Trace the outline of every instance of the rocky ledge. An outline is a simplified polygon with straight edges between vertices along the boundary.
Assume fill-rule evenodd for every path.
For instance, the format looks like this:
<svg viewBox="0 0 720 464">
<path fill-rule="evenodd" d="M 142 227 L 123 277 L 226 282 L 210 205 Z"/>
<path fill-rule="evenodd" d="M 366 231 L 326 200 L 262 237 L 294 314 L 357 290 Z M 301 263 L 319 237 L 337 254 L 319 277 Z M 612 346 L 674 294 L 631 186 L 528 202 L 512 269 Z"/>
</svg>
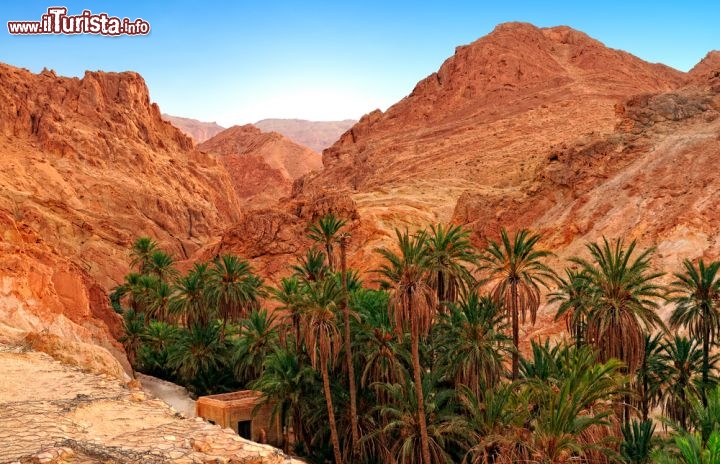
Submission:
<svg viewBox="0 0 720 464">
<path fill-rule="evenodd" d="M 126 386 L 110 375 L 90 374 L 60 363 L 44 353 L 29 351 L 24 347 L 0 345 L 0 426 L 0 463 L 70 463 L 75 464 L 98 463 L 258 463 L 299 463 L 275 448 L 245 440 L 231 431 L 198 419 L 188 419 L 163 402 L 132 386 Z"/>
</svg>

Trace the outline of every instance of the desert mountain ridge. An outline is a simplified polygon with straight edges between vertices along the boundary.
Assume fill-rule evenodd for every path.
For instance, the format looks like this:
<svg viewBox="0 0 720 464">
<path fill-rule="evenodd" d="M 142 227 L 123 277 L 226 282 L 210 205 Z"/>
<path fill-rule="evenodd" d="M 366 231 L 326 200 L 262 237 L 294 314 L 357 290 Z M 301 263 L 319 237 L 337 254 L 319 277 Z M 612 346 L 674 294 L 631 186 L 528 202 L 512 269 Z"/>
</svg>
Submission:
<svg viewBox="0 0 720 464">
<path fill-rule="evenodd" d="M 567 27 L 540 28 L 524 23 L 507 23 L 469 45 L 462 46 L 434 73 L 419 82 L 409 95 L 385 111 L 366 114 L 322 154 L 323 169 L 295 170 L 290 163 L 311 155 L 297 147 L 297 160 L 273 149 L 290 144 L 277 134 L 265 134 L 249 126 L 228 129 L 197 149 L 191 139 L 164 119 L 137 73 L 86 73 L 82 79 L 60 77 L 48 71 L 39 74 L 0 64 L 0 146 L 6 166 L 0 173 L 0 342 L 25 342 L 93 369 L 119 376 L 127 365 L 119 343 L 120 321 L 108 306 L 107 293 L 128 271 L 128 249 L 137 235 L 149 235 L 180 259 L 190 261 L 232 251 L 252 260 L 255 269 L 271 282 L 288 272 L 287 265 L 309 246 L 304 233 L 307 223 L 331 211 L 348 220 L 352 236 L 348 263 L 366 272 L 377 265 L 376 247 L 391 244 L 395 228 L 421 228 L 430 223 L 451 222 L 468 226 L 477 245 L 497 235 L 500 227 L 530 227 L 544 234 L 543 244 L 557 252 L 559 259 L 583 252 L 584 244 L 605 235 L 639 239 L 642 246 L 657 246 L 657 267 L 671 272 L 683 258 L 720 256 L 717 239 L 720 217 L 715 186 L 720 132 L 720 58 L 713 51 L 689 73 L 646 62 Z M 260 162 L 259 176 L 287 176 L 282 200 L 259 201 L 258 208 L 244 208 L 242 194 L 227 157 L 248 161 L 248 146 Z"/>
<path fill-rule="evenodd" d="M 235 190 L 243 206 L 250 210 L 275 205 L 279 199 L 290 195 L 294 181 L 308 173 L 322 168 L 322 160 L 319 154 L 307 147 L 297 144 L 282 134 L 275 132 L 264 132 L 255 126 L 250 124 L 242 126 L 234 126 L 219 133 L 208 140 L 198 145 L 200 151 L 216 154 L 230 174 Z"/>
<path fill-rule="evenodd" d="M 297 143 L 306 146 L 319 153 L 330 146 L 338 140 L 340 136 L 358 121 L 350 119 L 338 121 L 312 121 L 300 119 L 263 119 L 252 124 L 264 131 L 280 133 Z"/>
<path fill-rule="evenodd" d="M 266 132 L 278 132 L 294 142 L 307 147 L 319 153 L 330 146 L 348 129 L 358 121 L 350 119 L 339 121 L 313 121 L 301 119 L 290 119 L 272 118 L 256 121 L 253 125 Z M 168 121 L 194 140 L 196 144 L 201 144 L 226 129 L 215 122 L 205 122 L 190 118 L 175 116 L 167 114 L 162 114 L 163 119 Z"/>
<path fill-rule="evenodd" d="M 169 122 L 191 138 L 196 143 L 201 143 L 211 138 L 226 129 L 215 122 L 205 122 L 190 118 L 175 116 L 163 113 L 161 116 L 165 120 Z"/>
<path fill-rule="evenodd" d="M 720 228 L 716 172 L 710 166 L 718 161 L 720 135 L 717 52 L 712 52 L 689 73 L 646 62 L 623 51 L 610 49 L 583 33 L 564 26 L 542 29 L 526 23 L 500 24 L 492 33 L 458 49 L 435 73 L 420 81 L 409 95 L 385 111 L 371 111 L 323 153 L 324 170 L 306 175 L 295 183 L 292 202 L 244 218 L 226 233 L 215 249 L 241 252 L 254 259 L 256 266 L 268 275 L 282 275 L 285 263 L 292 259 L 307 221 L 317 218 L 308 211 L 333 211 L 351 222 L 350 264 L 366 271 L 376 267 L 379 259 L 372 249 L 392 244 L 395 228 L 411 230 L 439 222 L 461 224 L 471 229 L 473 241 L 481 247 L 503 227 L 514 229 L 528 227 L 544 234 L 543 245 L 557 253 L 552 267 L 561 268 L 566 257 L 585 254 L 585 244 L 606 236 L 640 240 L 640 247 L 657 246 L 656 267 L 667 272 L 677 271 L 683 258 L 720 257 L 717 239 Z M 534 331 L 552 330 L 548 312 Z"/>
<path fill-rule="evenodd" d="M 129 247 L 139 235 L 153 236 L 179 259 L 186 259 L 240 218 L 240 207 L 229 175 L 215 157 L 195 151 L 191 140 L 162 118 L 158 106 L 150 102 L 148 88 L 137 73 L 86 72 L 83 78 L 64 78 L 49 70 L 38 74 L 0 63 L 0 147 L 4 166 L 0 173 L 0 343 L 25 343 L 93 370 L 121 376 L 128 366 L 122 346 L 116 341 L 122 334 L 121 318 L 109 308 L 107 292 L 122 281 L 129 268 Z"/>
</svg>

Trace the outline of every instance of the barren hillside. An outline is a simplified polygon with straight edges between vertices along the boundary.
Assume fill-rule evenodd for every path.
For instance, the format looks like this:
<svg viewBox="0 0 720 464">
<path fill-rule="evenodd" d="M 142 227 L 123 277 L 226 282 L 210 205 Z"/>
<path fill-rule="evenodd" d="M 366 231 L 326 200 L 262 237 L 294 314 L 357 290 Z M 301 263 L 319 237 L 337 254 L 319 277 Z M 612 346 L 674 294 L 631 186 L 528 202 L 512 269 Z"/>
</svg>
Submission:
<svg viewBox="0 0 720 464">
<path fill-rule="evenodd" d="M 457 50 L 438 71 L 419 82 L 411 94 L 384 112 L 370 112 L 323 153 L 324 169 L 296 181 L 292 205 L 246 219 L 225 235 L 220 246 L 258 256 L 259 265 L 278 273 L 294 248 L 289 240 L 282 246 L 264 247 L 261 241 L 243 239 L 244 224 L 263 221 L 279 237 L 296 235 L 313 215 L 301 213 L 324 201 L 325 209 L 353 215 L 353 240 L 350 261 L 361 269 L 372 269 L 378 260 L 372 249 L 390 241 L 394 227 L 417 228 L 432 222 L 452 222 L 468 225 L 478 246 L 497 235 L 500 227 L 531 227 L 544 233 L 544 243 L 562 258 L 584 251 L 584 244 L 605 235 L 641 239 L 641 246 L 659 246 L 658 268 L 674 271 L 681 259 L 705 254 L 719 255 L 715 244 L 720 217 L 715 210 L 717 174 L 711 167 L 718 157 L 717 85 L 713 83 L 719 69 L 717 55 L 712 53 L 688 75 L 660 64 L 651 64 L 622 51 L 610 49 L 584 34 L 567 27 L 541 29 L 528 24 L 514 23 L 499 25 L 491 34 Z"/>
<path fill-rule="evenodd" d="M 108 306 L 106 292 L 121 281 L 128 268 L 128 249 L 139 234 L 154 237 L 180 259 L 190 257 L 198 248 L 239 218 L 239 206 L 229 177 L 215 157 L 194 151 L 191 140 L 161 118 L 157 105 L 151 103 L 145 82 L 135 73 L 87 72 L 82 79 L 60 77 L 49 71 L 36 74 L 6 65 L 0 65 L 0 150 L 3 162 L 0 180 L 0 340 L 13 341 L 42 332 L 44 336 L 33 338 L 44 350 L 84 359 L 77 363 L 117 374 L 118 369 L 108 351 L 124 363 L 124 352 L 111 335 L 120 336 L 119 318 Z"/>
</svg>

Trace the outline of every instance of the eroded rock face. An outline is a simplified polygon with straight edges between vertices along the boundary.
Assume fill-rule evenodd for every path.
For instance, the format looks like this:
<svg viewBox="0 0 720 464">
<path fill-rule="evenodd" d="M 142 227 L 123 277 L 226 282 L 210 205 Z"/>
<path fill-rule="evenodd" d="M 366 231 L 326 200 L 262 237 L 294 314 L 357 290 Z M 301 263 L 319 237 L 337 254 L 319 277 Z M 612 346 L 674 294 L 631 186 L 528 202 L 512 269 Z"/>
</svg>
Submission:
<svg viewBox="0 0 720 464">
<path fill-rule="evenodd" d="M 543 233 L 545 245 L 559 255 L 552 263 L 557 269 L 565 265 L 563 259 L 573 255 L 586 256 L 585 244 L 608 238 L 637 239 L 641 248 L 655 247 L 654 268 L 668 273 L 679 272 L 683 259 L 717 259 L 720 255 L 718 244 L 720 213 L 716 186 L 718 178 L 714 166 L 720 157 L 720 94 L 710 89 L 702 90 L 693 85 L 669 92 L 632 97 L 617 106 L 618 122 L 615 130 L 607 134 L 589 134 L 569 143 L 551 147 L 533 182 L 513 195 L 495 195 L 480 191 L 466 192 L 458 200 L 452 221 L 470 226 L 478 243 L 496 235 L 501 224 L 513 228 L 528 227 Z"/>
<path fill-rule="evenodd" d="M 273 282 L 289 274 L 289 265 L 294 264 L 297 258 L 313 245 L 306 235 L 307 225 L 330 212 L 347 221 L 346 231 L 352 232 L 354 238 L 350 241 L 349 253 L 356 253 L 365 243 L 365 239 L 368 235 L 359 219 L 355 203 L 346 192 L 323 192 L 315 196 L 305 198 L 301 201 L 292 201 L 269 209 L 248 211 L 235 225 L 227 230 L 219 242 L 207 247 L 201 255 L 206 260 L 222 253 L 233 253 L 251 260 L 256 271 Z"/>
<path fill-rule="evenodd" d="M 365 116 L 335 144 L 323 153 L 324 171 L 307 180 L 306 189 L 337 184 L 362 192 L 397 189 L 403 186 L 421 190 L 423 180 L 451 188 L 454 197 L 468 185 L 486 185 L 492 187 L 504 187 L 530 180 L 547 146 L 594 131 L 610 131 L 615 123 L 613 106 L 617 101 L 638 93 L 672 90 L 684 82 L 685 74 L 664 66 L 645 62 L 625 52 L 610 49 L 584 34 L 566 27 L 541 29 L 522 22 L 499 25 L 492 33 L 467 46 L 458 47 L 454 56 L 445 61 L 439 70 L 418 83 L 412 93 L 385 112 L 375 111 Z"/>
<path fill-rule="evenodd" d="M 295 143 L 286 137 L 276 132 L 263 132 L 252 124 L 243 126 L 234 126 L 220 133 L 198 146 L 200 150 L 218 155 L 231 176 L 235 190 L 245 209 L 259 209 L 274 205 L 282 198 L 289 196 L 294 181 L 305 174 L 323 168 L 320 155 L 307 147 Z"/>
<path fill-rule="evenodd" d="M 710 164 L 715 158 L 717 91 L 712 88 L 715 54 L 711 54 L 689 75 L 663 65 L 647 63 L 627 53 L 609 48 L 584 34 L 566 27 L 542 29 L 528 24 L 512 23 L 498 26 L 491 34 L 461 48 L 435 73 L 418 83 L 411 94 L 384 112 L 370 112 L 323 153 L 324 169 L 295 180 L 291 201 L 242 220 L 247 225 L 258 219 L 272 224 L 270 236 L 296 236 L 254 249 L 259 240 L 247 227 L 228 231 L 219 248 L 241 250 L 275 275 L 291 261 L 293 249 L 301 253 L 311 245 L 301 238 L 302 227 L 317 217 L 303 213 L 303 208 L 328 192 L 339 192 L 354 205 L 351 213 L 335 206 L 339 216 L 351 220 L 353 239 L 348 263 L 367 272 L 379 264 L 373 249 L 393 242 L 395 228 L 412 230 L 430 223 L 449 222 L 467 225 L 477 246 L 483 246 L 503 228 L 530 227 L 545 234 L 545 245 L 560 255 L 553 265 L 561 268 L 565 256 L 584 253 L 584 243 L 604 236 L 642 237 L 641 246 L 658 245 L 662 258 L 657 264 L 670 271 L 683 258 L 705 253 L 714 240 L 711 228 L 696 229 L 688 224 L 697 222 L 716 202 L 707 197 L 694 207 L 693 188 L 715 184 Z M 665 187 L 681 181 L 671 174 L 695 148 L 704 161 L 686 167 L 695 187 Z"/>
<path fill-rule="evenodd" d="M 199 419 L 187 419 L 163 402 L 135 388 L 129 388 L 111 376 L 90 374 L 61 364 L 42 353 L 27 351 L 0 344 L 0 391 L 4 392 L 0 399 L 0 462 L 57 463 L 76 462 L 151 463 L 214 463 L 301 464 L 275 448 L 245 440 L 230 429 L 223 429 Z"/>
<path fill-rule="evenodd" d="M 702 87 L 708 87 L 716 92 L 720 90 L 720 51 L 714 50 L 709 52 L 700 62 L 689 71 L 688 76 L 689 83 L 693 83 Z"/>
<path fill-rule="evenodd" d="M 67 338 L 69 351 L 90 344 L 113 355 L 127 367 L 121 347 L 113 340 L 121 333 L 120 320 L 108 307 L 106 292 L 121 281 L 128 270 L 128 250 L 137 236 L 149 235 L 180 258 L 187 258 L 239 217 L 239 205 L 227 172 L 214 157 L 194 150 L 190 139 L 160 117 L 158 106 L 150 103 L 147 86 L 137 73 L 86 73 L 82 79 L 57 77 L 51 70 L 37 74 L 0 64 L 0 151 L 3 165 L 0 180 L 0 336 L 14 340 L 45 330 L 62 340 Z M 56 339 L 46 347 L 63 351 Z M 101 355 L 89 365 L 106 363 Z M 77 354 L 67 353 L 66 359 L 75 359 Z M 106 366 L 110 372 L 120 368 Z"/>
<path fill-rule="evenodd" d="M 587 256 L 585 243 L 606 238 L 638 239 L 640 247 L 656 246 L 655 268 L 668 272 L 677 271 L 683 258 L 717 258 L 719 223 L 716 164 L 720 156 L 720 127 L 717 53 L 711 53 L 689 74 L 645 62 L 626 53 L 609 49 L 583 34 L 565 27 L 541 29 L 525 24 L 500 25 L 492 34 L 458 50 L 437 72 L 420 82 L 410 95 L 386 111 L 368 113 L 323 154 L 325 170 L 297 179 L 292 196 L 296 210 L 286 213 L 301 218 L 302 205 L 323 192 L 340 189 L 355 205 L 354 246 L 350 251 L 350 264 L 365 271 L 377 268 L 378 258 L 371 249 L 393 242 L 393 227 L 412 229 L 441 221 L 467 225 L 477 246 L 484 246 L 489 238 L 497 238 L 501 226 L 516 230 L 524 226 L 543 233 L 542 245 L 558 254 L 550 264 L 560 270 L 571 255 Z M 557 334 L 563 326 L 552 321 L 552 308 L 546 308 L 535 327 L 526 329 L 522 337 Z M 226 243 L 240 243 L 240 233 Z"/>
<path fill-rule="evenodd" d="M 704 86 L 679 90 L 688 82 L 688 75 L 663 65 L 647 63 L 625 52 L 612 49 L 578 31 L 565 27 L 541 29 L 521 22 L 499 25 L 492 33 L 467 46 L 460 46 L 438 71 L 419 82 L 411 94 L 387 110 L 368 113 L 323 154 L 324 170 L 301 178 L 295 184 L 294 199 L 298 201 L 329 189 L 345 189 L 356 205 L 358 220 L 368 238 L 362 250 L 391 242 L 394 227 L 412 229 L 439 222 L 454 222 L 470 226 L 476 243 L 483 247 L 488 237 L 496 237 L 502 225 L 510 228 L 533 227 L 567 236 L 574 235 L 561 226 L 565 216 L 548 217 L 546 212 L 565 208 L 581 182 L 589 189 L 601 179 L 627 165 L 613 159 L 615 152 L 639 153 L 651 149 L 650 140 L 640 135 L 647 131 L 672 131 L 672 124 L 688 124 L 688 131 L 701 130 L 694 124 L 712 117 L 713 97 Z M 366 252 L 349 260 L 364 269 L 376 268 L 377 258 Z M 563 150 L 577 151 L 578 155 L 568 159 Z M 578 217 L 575 222 L 594 221 Z"/>
<path fill-rule="evenodd" d="M 391 244 L 395 228 L 412 230 L 430 223 L 451 222 L 468 225 L 478 246 L 497 236 L 500 227 L 529 227 L 544 233 L 544 245 L 559 254 L 552 266 L 561 267 L 566 256 L 584 253 L 584 244 L 604 236 L 638 238 L 641 246 L 658 246 L 658 268 L 673 272 L 683 258 L 717 257 L 718 220 L 715 166 L 718 160 L 720 69 L 717 53 L 711 53 L 688 75 L 608 48 L 580 32 L 564 27 L 541 29 L 524 23 L 499 25 L 491 34 L 457 50 L 438 70 L 419 83 L 410 95 L 387 110 L 368 113 L 323 154 L 324 170 L 313 172 L 291 164 L 299 159 L 277 149 L 283 139 L 249 127 L 231 128 L 210 151 L 226 153 L 220 163 L 215 156 L 193 150 L 190 140 L 161 119 L 138 75 L 89 73 L 82 79 L 62 79 L 47 71 L 37 76 L 8 66 L 0 68 L 0 149 L 8 163 L 0 170 L 1 270 L 0 298 L 19 309 L 6 310 L 5 320 L 31 320 L 20 312 L 44 315 L 33 327 L 56 324 L 55 334 L 71 333 L 80 341 L 98 343 L 98 334 L 116 332 L 118 319 L 99 302 L 127 270 L 127 249 L 136 235 L 151 235 L 180 257 L 207 259 L 228 251 L 251 258 L 257 271 L 272 281 L 288 274 L 288 266 L 311 245 L 305 234 L 306 224 L 331 211 L 350 222 L 349 264 L 365 272 L 378 266 L 376 247 Z M 280 189 L 266 191 L 259 179 L 287 180 Z M 540 331 L 552 332 L 554 327 L 542 313 Z M 240 212 L 238 196 L 257 210 Z M 15 333 L 7 323 L 2 333 Z M 78 310 L 66 307 L 79 300 Z"/>
</svg>

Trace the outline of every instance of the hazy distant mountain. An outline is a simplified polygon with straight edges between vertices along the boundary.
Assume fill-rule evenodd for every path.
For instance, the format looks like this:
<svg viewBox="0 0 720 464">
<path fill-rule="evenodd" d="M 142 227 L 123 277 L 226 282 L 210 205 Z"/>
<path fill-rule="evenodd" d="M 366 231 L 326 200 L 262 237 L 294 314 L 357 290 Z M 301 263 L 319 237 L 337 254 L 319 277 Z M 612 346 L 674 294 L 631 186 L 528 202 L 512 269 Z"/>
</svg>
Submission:
<svg viewBox="0 0 720 464">
<path fill-rule="evenodd" d="M 172 123 L 176 127 L 189 136 L 198 144 L 204 142 L 225 129 L 225 128 L 214 122 L 204 122 L 189 118 L 174 116 L 166 114 L 162 114 L 162 118 Z"/>
<path fill-rule="evenodd" d="M 354 125 L 357 121 L 353 120 L 333 121 L 312 121 L 297 119 L 265 119 L 253 124 L 257 127 L 264 131 L 274 131 L 282 134 L 295 142 L 308 147 L 318 152 L 320 152 L 334 143 L 339 139 L 341 135 Z"/>
<path fill-rule="evenodd" d="M 234 126 L 221 132 L 212 138 L 197 146 L 200 151 L 221 155 L 220 160 L 231 176 L 237 194 L 243 206 L 255 208 L 272 206 L 281 198 L 290 195 L 295 180 L 312 171 L 322 169 L 322 159 L 318 153 L 305 146 L 296 143 L 278 132 L 264 132 L 251 124 L 241 126 Z"/>
</svg>

